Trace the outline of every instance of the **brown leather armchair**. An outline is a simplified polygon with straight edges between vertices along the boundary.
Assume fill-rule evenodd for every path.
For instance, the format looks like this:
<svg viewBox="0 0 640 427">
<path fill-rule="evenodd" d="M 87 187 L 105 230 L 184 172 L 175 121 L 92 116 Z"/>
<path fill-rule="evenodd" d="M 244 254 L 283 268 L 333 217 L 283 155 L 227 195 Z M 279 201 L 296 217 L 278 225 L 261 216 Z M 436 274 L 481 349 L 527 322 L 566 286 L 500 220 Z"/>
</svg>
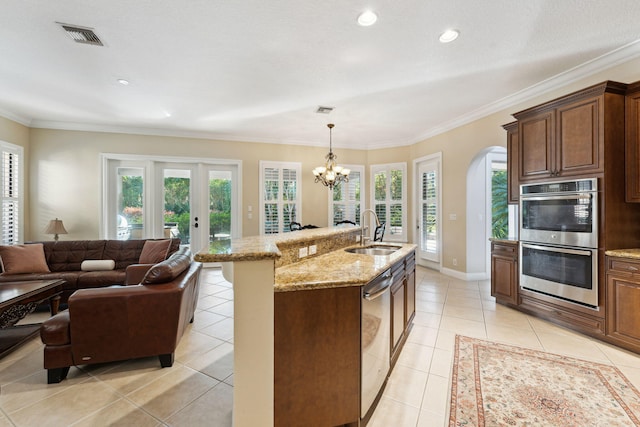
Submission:
<svg viewBox="0 0 640 427">
<path fill-rule="evenodd" d="M 57 383 L 66 378 L 70 366 L 82 365 L 153 356 L 159 356 L 161 367 L 170 367 L 173 363 L 175 350 L 188 324 L 192 322 L 198 298 L 199 275 L 202 267 L 201 263 L 191 261 L 191 253 L 187 250 L 180 250 L 163 262 L 152 265 L 132 265 L 127 268 L 127 286 L 77 290 L 69 299 L 69 308 L 45 321 L 40 330 L 41 338 L 44 344 L 44 368 L 48 370 L 48 383 Z"/>
</svg>

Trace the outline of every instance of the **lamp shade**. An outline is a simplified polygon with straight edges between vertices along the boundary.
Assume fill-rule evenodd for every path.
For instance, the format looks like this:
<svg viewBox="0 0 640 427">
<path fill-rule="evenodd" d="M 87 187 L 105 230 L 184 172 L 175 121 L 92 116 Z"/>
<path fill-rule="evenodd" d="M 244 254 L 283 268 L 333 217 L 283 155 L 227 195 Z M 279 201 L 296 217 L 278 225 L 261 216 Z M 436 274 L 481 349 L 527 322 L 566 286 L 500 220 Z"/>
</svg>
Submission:
<svg viewBox="0 0 640 427">
<path fill-rule="evenodd" d="M 46 234 L 54 234 L 54 239 L 58 241 L 58 235 L 61 234 L 68 234 L 67 231 L 64 226 L 62 220 L 60 220 L 56 218 L 57 219 L 51 220 L 50 220 L 44 232 Z"/>
</svg>

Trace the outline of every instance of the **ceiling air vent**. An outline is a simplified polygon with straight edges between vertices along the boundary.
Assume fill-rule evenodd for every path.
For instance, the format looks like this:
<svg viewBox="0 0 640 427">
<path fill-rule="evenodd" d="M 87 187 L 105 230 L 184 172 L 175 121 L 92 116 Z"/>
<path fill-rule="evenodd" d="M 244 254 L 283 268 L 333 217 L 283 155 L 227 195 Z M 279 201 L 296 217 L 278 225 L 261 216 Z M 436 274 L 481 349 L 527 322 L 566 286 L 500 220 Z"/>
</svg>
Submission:
<svg viewBox="0 0 640 427">
<path fill-rule="evenodd" d="M 324 114 L 328 114 L 332 112 L 334 108 L 335 107 L 319 106 L 316 111 L 316 113 Z"/>
<path fill-rule="evenodd" d="M 73 40 L 78 43 L 94 45 L 103 46 L 102 42 L 94 32 L 91 28 L 82 27 L 71 25 L 66 24 L 58 23 Z"/>
</svg>

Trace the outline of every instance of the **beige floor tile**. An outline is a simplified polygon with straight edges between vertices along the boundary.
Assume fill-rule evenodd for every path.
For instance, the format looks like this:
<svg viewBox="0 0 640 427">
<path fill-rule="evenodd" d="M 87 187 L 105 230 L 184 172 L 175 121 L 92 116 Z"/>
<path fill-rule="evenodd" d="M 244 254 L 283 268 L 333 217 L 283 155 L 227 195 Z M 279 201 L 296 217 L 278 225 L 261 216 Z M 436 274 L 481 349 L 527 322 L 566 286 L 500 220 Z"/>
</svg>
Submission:
<svg viewBox="0 0 640 427">
<path fill-rule="evenodd" d="M 513 327 L 508 324 L 503 325 L 496 323 L 487 323 L 486 326 L 488 340 L 499 342 L 506 344 L 541 350 L 543 350 L 543 347 L 534 331 L 530 329 L 517 328 Z"/>
<path fill-rule="evenodd" d="M 202 329 L 200 332 L 208 335 L 223 341 L 227 341 L 232 339 L 234 334 L 234 319 L 227 317 L 222 320 Z"/>
<path fill-rule="evenodd" d="M 233 388 L 226 384 L 220 383 L 180 411 L 174 415 L 167 419 L 167 425 L 174 427 L 232 427 Z"/>
<path fill-rule="evenodd" d="M 120 399 L 70 426 L 74 427 L 119 426 L 151 427 L 162 426 L 161 422 L 135 406 L 131 403 L 124 399 Z"/>
<path fill-rule="evenodd" d="M 429 373 L 431 375 L 437 375 L 448 379 L 451 375 L 453 359 L 453 350 L 447 350 L 436 348 L 434 351 L 431 365 Z"/>
<path fill-rule="evenodd" d="M 444 304 L 446 297 L 446 293 L 435 293 L 417 290 L 416 293 L 416 300 L 421 301 L 434 302 Z"/>
<path fill-rule="evenodd" d="M 459 334 L 477 338 L 486 339 L 485 323 L 481 322 L 443 315 L 440 326 L 440 329 L 451 331 Z"/>
<path fill-rule="evenodd" d="M 205 353 L 222 344 L 223 341 L 212 337 L 199 331 L 192 330 L 184 334 L 175 352 L 175 360 L 181 363 L 185 363 L 201 354 Z"/>
<path fill-rule="evenodd" d="M 203 310 L 208 310 L 213 308 L 221 304 L 226 303 L 230 300 L 211 295 L 203 297 L 198 300 L 197 308 Z"/>
<path fill-rule="evenodd" d="M 628 366 L 634 368 L 640 368 L 640 354 L 635 353 L 615 346 L 607 343 L 595 341 L 594 342 L 613 364 L 619 367 L 622 366 Z"/>
<path fill-rule="evenodd" d="M 14 412 L 32 404 L 43 400 L 68 389 L 74 387 L 79 383 L 87 381 L 91 378 L 82 371 L 77 369 L 73 370 L 64 381 L 56 384 L 47 384 L 47 373 L 45 369 L 41 369 L 40 371 L 26 377 L 21 378 L 11 383 L 2 386 L 0 392 L 0 408 L 7 413 Z"/>
<path fill-rule="evenodd" d="M 449 305 L 449 303 L 446 303 L 443 312 L 443 316 L 447 316 L 470 320 L 479 322 L 483 322 L 484 318 L 483 313 L 481 309 L 477 309 L 466 307 L 461 307 L 453 305 Z"/>
<path fill-rule="evenodd" d="M 450 290 L 472 291 L 479 292 L 478 283 L 477 281 L 466 281 L 459 279 L 454 278 L 450 278 L 448 283 Z"/>
<path fill-rule="evenodd" d="M 169 368 L 162 368 L 159 361 L 158 357 L 148 357 L 146 358 L 133 359 L 117 365 L 106 371 L 94 375 L 95 377 L 117 390 L 120 394 L 125 395 L 130 393 L 148 384 L 169 373 L 178 364 L 174 362 L 174 366 Z"/>
<path fill-rule="evenodd" d="M 208 311 L 222 315 L 226 317 L 233 317 L 233 301 L 224 300 L 226 301 L 226 302 L 216 305 L 213 307 L 207 309 L 207 312 Z"/>
<path fill-rule="evenodd" d="M 442 414 L 423 410 L 424 411 L 420 411 L 418 420 L 417 427 L 443 427 L 447 425 L 447 415 Z"/>
<path fill-rule="evenodd" d="M 8 414 L 11 420 L 17 426 L 35 426 L 39 427 L 69 425 L 105 407 L 120 398 L 115 390 L 95 379 L 90 379 L 87 381 L 79 383 L 45 399 Z"/>
<path fill-rule="evenodd" d="M 478 304 L 480 304 L 479 300 L 481 299 L 479 291 L 476 289 L 462 289 L 450 288 L 447 293 L 447 301 L 452 298 L 461 298 L 478 300 Z"/>
<path fill-rule="evenodd" d="M 533 328 L 529 320 L 531 317 L 525 314 L 512 309 L 506 309 L 503 307 L 496 307 L 496 310 L 484 310 L 484 319 L 488 326 L 489 324 L 507 326 L 515 328 L 522 329 L 533 332 Z"/>
<path fill-rule="evenodd" d="M 452 307 L 456 307 L 468 309 L 482 310 L 482 304 L 481 300 L 472 298 L 461 297 L 455 296 L 448 296 L 445 304 L 445 308 L 448 306 Z"/>
<path fill-rule="evenodd" d="M 437 337 L 435 348 L 443 349 L 444 350 L 453 351 L 455 345 L 455 341 L 456 331 L 448 331 L 443 329 L 439 329 L 438 334 L 438 339 Z"/>
<path fill-rule="evenodd" d="M 432 347 L 435 347 L 436 342 L 438 333 L 438 329 L 436 328 L 428 327 L 417 324 L 414 324 L 407 339 L 407 342 L 419 344 Z"/>
<path fill-rule="evenodd" d="M 226 317 L 221 315 L 204 310 L 197 310 L 194 315 L 194 321 L 192 326 L 194 330 L 198 331 L 203 329 L 213 324 L 225 319 Z"/>
<path fill-rule="evenodd" d="M 229 300 L 233 300 L 234 298 L 234 294 L 233 289 L 227 289 L 223 291 L 216 293 L 215 296 L 221 298 Z"/>
<path fill-rule="evenodd" d="M 416 311 L 420 311 L 425 312 L 437 314 L 442 314 L 444 306 L 444 304 L 440 303 L 433 302 L 421 300 L 416 300 Z"/>
<path fill-rule="evenodd" d="M 421 410 L 443 415 L 447 414 L 450 396 L 450 379 L 436 375 L 430 374 L 428 377 L 426 388 L 422 401 Z"/>
<path fill-rule="evenodd" d="M 433 328 L 439 328 L 441 320 L 441 313 L 434 313 L 426 311 L 419 310 L 417 304 L 416 308 L 416 312 L 413 321 L 414 325 L 419 325 L 424 327 Z"/>
<path fill-rule="evenodd" d="M 565 335 L 561 335 L 553 333 L 538 333 L 537 335 L 545 351 L 566 356 L 603 363 L 607 364 L 611 364 L 611 362 L 600 348 L 592 341 L 586 337 L 576 337 Z"/>
<path fill-rule="evenodd" d="M 159 419 L 165 419 L 181 410 L 219 383 L 218 381 L 187 367 L 179 366 L 173 366 L 169 374 L 165 375 L 136 391 L 126 396 L 131 401 L 135 404 Z"/>
<path fill-rule="evenodd" d="M 419 416 L 419 409 L 402 403 L 386 397 L 382 397 L 374 414 L 367 425 L 367 427 L 415 427 Z"/>
<path fill-rule="evenodd" d="M 383 394 L 386 397 L 405 404 L 418 408 L 420 407 L 428 376 L 427 372 L 420 371 L 396 364 L 389 378 L 387 385 Z"/>
<path fill-rule="evenodd" d="M 397 361 L 397 365 L 400 365 L 427 373 L 429 372 L 434 349 L 433 347 L 407 342 L 406 342 Z"/>
<path fill-rule="evenodd" d="M 206 353 L 200 355 L 190 360 L 186 365 L 215 379 L 222 381 L 229 377 L 233 373 L 234 349 L 233 345 L 227 343 L 223 343 Z"/>
<path fill-rule="evenodd" d="M 43 346 L 38 336 L 10 353 L 4 358 L 0 360 L 0 386 L 43 370 Z"/>
</svg>

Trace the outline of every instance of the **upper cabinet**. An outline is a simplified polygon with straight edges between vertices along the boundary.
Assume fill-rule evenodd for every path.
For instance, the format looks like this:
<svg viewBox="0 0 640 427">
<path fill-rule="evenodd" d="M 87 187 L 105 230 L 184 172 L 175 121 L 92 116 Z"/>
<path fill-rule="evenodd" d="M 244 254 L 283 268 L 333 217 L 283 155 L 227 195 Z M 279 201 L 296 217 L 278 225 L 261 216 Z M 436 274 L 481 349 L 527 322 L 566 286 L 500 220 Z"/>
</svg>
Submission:
<svg viewBox="0 0 640 427">
<path fill-rule="evenodd" d="M 605 144 L 622 145 L 620 129 L 624 126 L 624 96 L 627 88 L 627 84 L 607 81 L 532 108 L 514 114 L 518 125 L 516 140 L 518 145 L 517 164 L 519 182 L 543 181 L 560 177 L 593 176 L 604 172 L 605 164 Z M 508 136 L 510 145 L 513 136 Z"/>
<path fill-rule="evenodd" d="M 640 202 L 640 81 L 629 86 L 626 98 L 626 144 L 625 148 L 626 192 L 626 202 Z"/>
</svg>

